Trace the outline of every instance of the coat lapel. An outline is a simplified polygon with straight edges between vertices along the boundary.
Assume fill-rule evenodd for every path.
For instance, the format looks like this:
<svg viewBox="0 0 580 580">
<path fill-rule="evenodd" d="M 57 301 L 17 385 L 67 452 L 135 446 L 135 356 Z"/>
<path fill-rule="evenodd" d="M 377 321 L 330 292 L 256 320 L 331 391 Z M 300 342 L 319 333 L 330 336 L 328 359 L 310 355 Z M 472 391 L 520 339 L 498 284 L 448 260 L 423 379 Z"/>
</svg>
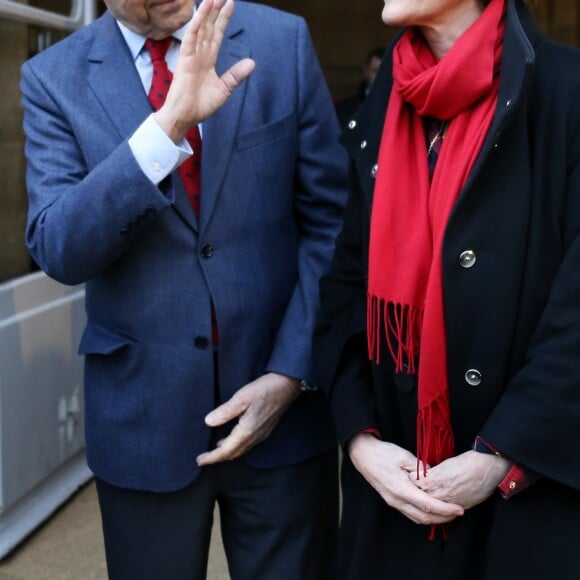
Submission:
<svg viewBox="0 0 580 580">
<path fill-rule="evenodd" d="M 238 124 L 247 85 L 247 81 L 236 89 L 223 107 L 203 123 L 203 135 L 200 228 L 201 233 L 207 227 L 216 205 L 233 149 L 237 132 Z M 236 62 L 250 55 L 248 47 L 243 44 L 243 26 L 235 14 L 230 23 L 220 51 L 216 68 L 219 76 L 226 71 Z"/>
<path fill-rule="evenodd" d="M 88 58 L 90 65 L 88 82 L 95 95 L 119 132 L 120 139 L 128 139 L 152 111 L 152 109 L 136 69 L 129 50 L 114 19 L 109 13 L 105 13 L 100 22 L 100 28 L 96 31 L 94 43 L 89 52 Z M 195 231 L 197 230 L 197 219 L 177 174 L 173 178 L 175 197 L 174 208 L 183 220 Z"/>
<path fill-rule="evenodd" d="M 341 140 L 357 170 L 361 187 L 369 214 L 371 209 L 377 168 L 379 151 L 383 130 L 383 123 L 376 120 L 384 120 L 392 88 L 392 60 L 388 57 L 383 60 L 376 80 L 371 90 L 358 109 L 355 115 L 348 123 L 341 136 Z M 393 46 L 398 40 L 399 36 L 393 42 Z"/>
<path fill-rule="evenodd" d="M 513 117 L 531 80 L 534 63 L 534 49 L 521 34 L 522 22 L 527 35 L 535 42 L 539 37 L 533 19 L 525 8 L 513 0 L 509 0 L 507 8 L 509 18 L 506 22 L 502 60 L 502 70 L 508 70 L 507 65 L 510 64 L 510 75 L 501 75 L 498 102 L 495 115 L 478 158 L 456 204 L 456 208 L 469 193 L 488 157 Z M 383 62 L 371 91 L 360 107 L 351 125 L 344 132 L 341 138 L 358 170 L 361 185 L 370 210 L 375 181 L 373 168 L 377 162 L 384 123 L 377 123 L 376 119 L 384 119 L 393 83 L 392 70 L 391 48 Z M 404 30 L 392 42 L 393 47 L 398 41 Z M 520 62 L 526 62 L 526 67 L 518 66 Z M 364 141 L 366 147 L 360 147 Z"/>
</svg>

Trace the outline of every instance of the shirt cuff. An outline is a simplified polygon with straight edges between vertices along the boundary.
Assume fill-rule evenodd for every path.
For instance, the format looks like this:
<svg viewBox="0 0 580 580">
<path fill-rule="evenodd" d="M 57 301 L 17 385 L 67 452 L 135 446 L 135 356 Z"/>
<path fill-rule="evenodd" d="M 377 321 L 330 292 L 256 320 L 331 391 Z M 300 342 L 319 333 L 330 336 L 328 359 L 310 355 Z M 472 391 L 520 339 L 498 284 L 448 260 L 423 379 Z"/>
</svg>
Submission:
<svg viewBox="0 0 580 580">
<path fill-rule="evenodd" d="M 507 500 L 529 487 L 541 477 L 531 470 L 524 468 L 519 465 L 514 464 L 502 481 L 498 485 L 498 489 L 503 499 Z M 493 454 L 499 457 L 504 457 L 504 455 L 487 442 L 483 440 L 480 436 L 477 436 L 473 446 L 473 450 L 483 453 Z"/>
<path fill-rule="evenodd" d="M 367 428 L 361 431 L 361 433 L 367 433 L 372 435 L 378 439 L 382 441 L 382 437 L 380 432 L 378 428 L 372 427 L 371 428 Z"/>
<path fill-rule="evenodd" d="M 182 163 L 194 153 L 185 139 L 177 146 L 159 126 L 152 113 L 139 127 L 129 139 L 128 144 L 138 164 L 146 176 L 156 185 L 162 181 Z"/>
<path fill-rule="evenodd" d="M 508 500 L 516 494 L 528 488 L 541 477 L 539 475 L 518 465 L 514 465 L 503 480 L 499 483 L 498 488 L 503 499 Z"/>
</svg>

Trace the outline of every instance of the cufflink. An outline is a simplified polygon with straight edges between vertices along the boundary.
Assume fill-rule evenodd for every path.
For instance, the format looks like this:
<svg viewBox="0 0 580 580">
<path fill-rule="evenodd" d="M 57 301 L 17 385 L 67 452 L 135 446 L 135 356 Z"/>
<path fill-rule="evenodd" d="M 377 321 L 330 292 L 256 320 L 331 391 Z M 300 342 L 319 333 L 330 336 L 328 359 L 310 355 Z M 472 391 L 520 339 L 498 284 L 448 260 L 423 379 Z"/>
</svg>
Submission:
<svg viewBox="0 0 580 580">
<path fill-rule="evenodd" d="M 303 392 L 313 392 L 318 390 L 317 386 L 310 382 L 306 380 L 302 379 L 299 384 L 300 384 L 300 390 Z"/>
</svg>

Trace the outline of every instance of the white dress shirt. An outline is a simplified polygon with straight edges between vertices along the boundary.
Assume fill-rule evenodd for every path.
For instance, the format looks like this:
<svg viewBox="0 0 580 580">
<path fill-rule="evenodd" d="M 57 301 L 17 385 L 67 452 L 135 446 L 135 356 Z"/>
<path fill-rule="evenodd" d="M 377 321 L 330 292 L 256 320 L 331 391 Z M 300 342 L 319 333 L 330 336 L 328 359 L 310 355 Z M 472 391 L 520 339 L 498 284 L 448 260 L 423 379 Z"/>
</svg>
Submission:
<svg viewBox="0 0 580 580">
<path fill-rule="evenodd" d="M 159 126 L 151 113 L 130 138 L 128 142 L 137 162 L 145 174 L 156 186 L 193 153 L 191 148 L 185 139 L 177 146 Z M 146 37 L 136 33 L 117 20 L 118 25 L 130 51 L 146 94 L 148 93 L 152 81 L 153 69 L 150 54 L 145 48 Z M 173 33 L 174 40 L 170 46 L 166 55 L 166 61 L 169 69 L 173 71 L 176 65 L 179 54 L 180 42 L 189 23 Z"/>
</svg>

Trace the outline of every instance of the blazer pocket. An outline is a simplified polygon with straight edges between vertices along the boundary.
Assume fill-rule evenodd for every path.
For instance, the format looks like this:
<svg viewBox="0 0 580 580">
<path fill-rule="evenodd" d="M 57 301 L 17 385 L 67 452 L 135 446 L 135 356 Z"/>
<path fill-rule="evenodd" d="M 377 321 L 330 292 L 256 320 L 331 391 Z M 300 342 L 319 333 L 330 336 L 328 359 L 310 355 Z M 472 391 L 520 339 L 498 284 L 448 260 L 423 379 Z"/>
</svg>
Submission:
<svg viewBox="0 0 580 580">
<path fill-rule="evenodd" d="M 79 355 L 94 354 L 111 355 L 124 347 L 135 343 L 136 341 L 124 335 L 116 333 L 101 326 L 89 322 L 84 331 L 79 345 L 78 352 Z"/>
<path fill-rule="evenodd" d="M 239 134 L 236 138 L 236 149 L 239 151 L 254 147 L 277 140 L 293 133 L 296 129 L 296 115 L 293 113 L 285 117 L 247 132 Z"/>
</svg>

